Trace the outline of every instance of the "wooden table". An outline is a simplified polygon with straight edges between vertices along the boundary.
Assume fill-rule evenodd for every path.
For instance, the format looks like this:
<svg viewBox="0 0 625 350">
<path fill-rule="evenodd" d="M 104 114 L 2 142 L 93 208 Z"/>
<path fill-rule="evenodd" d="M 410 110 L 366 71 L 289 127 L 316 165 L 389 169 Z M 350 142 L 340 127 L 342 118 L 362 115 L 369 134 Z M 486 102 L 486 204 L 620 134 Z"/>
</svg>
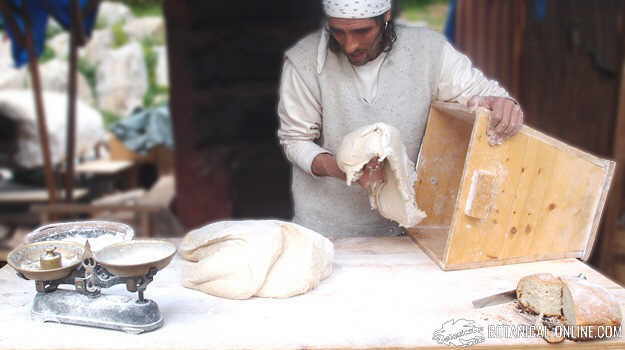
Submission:
<svg viewBox="0 0 625 350">
<path fill-rule="evenodd" d="M 209 349 L 254 348 L 288 349 L 301 348 L 337 348 L 350 349 L 390 347 L 403 348 L 450 349 L 432 340 L 433 332 L 449 320 L 467 319 L 484 328 L 485 342 L 469 349 L 501 347 L 512 349 L 556 349 L 540 338 L 504 339 L 488 337 L 488 326 L 523 322 L 510 303 L 477 310 L 472 308 L 472 300 L 512 288 L 521 276 L 547 271 L 563 275 L 587 274 L 589 280 L 604 286 L 624 301 L 625 290 L 578 260 L 572 259 L 445 272 L 440 269 L 406 237 L 387 238 L 349 238 L 336 240 L 335 272 L 316 289 L 305 295 L 282 300 L 257 298 L 241 301 L 222 299 L 181 287 L 180 280 L 187 262 L 176 257 L 170 266 L 158 273 L 145 296 L 158 302 L 165 319 L 163 328 L 141 335 L 132 335 L 114 331 L 48 323 L 42 325 L 29 319 L 30 304 L 35 293 L 34 282 L 17 279 L 11 267 L 0 268 L 0 349 Z M 591 349 L 625 349 L 625 339 L 621 337 L 606 341 L 578 342 L 567 341 L 556 348 Z M 122 286 L 115 286 L 113 293 L 126 293 Z"/>
<path fill-rule="evenodd" d="M 97 159 L 99 160 L 90 161 L 82 163 L 76 165 L 76 169 L 75 170 L 77 174 L 88 174 L 109 175 L 116 174 L 128 170 L 134 166 L 134 163 L 130 161 L 118 161 L 103 159 Z"/>
<path fill-rule="evenodd" d="M 137 176 L 138 166 L 134 161 L 126 160 L 97 159 L 97 160 L 88 161 L 83 163 L 77 164 L 75 170 L 76 174 L 85 175 L 116 176 L 125 174 L 126 180 L 125 180 L 127 188 L 133 188 L 137 187 Z"/>
<path fill-rule="evenodd" d="M 26 189 L 7 190 L 0 191 L 0 204 L 27 204 L 48 202 L 48 193 L 46 189 L 38 189 L 28 188 Z M 73 198 L 78 199 L 83 197 L 89 192 L 83 188 L 74 189 Z M 65 195 L 65 191 L 59 191 L 56 198 L 64 199 Z"/>
</svg>

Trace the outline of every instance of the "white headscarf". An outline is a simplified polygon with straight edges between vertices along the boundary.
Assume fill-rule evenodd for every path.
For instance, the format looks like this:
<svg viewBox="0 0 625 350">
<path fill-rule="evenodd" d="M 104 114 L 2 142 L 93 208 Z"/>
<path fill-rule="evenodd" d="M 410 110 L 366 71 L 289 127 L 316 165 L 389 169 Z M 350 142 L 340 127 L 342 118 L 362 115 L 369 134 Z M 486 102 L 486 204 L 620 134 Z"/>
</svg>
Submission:
<svg viewBox="0 0 625 350">
<path fill-rule="evenodd" d="M 362 19 L 375 17 L 383 14 L 391 9 L 391 0 L 322 0 L 324 11 L 327 17 L 341 18 Z M 329 34 L 325 28 L 322 31 L 318 49 L 317 66 L 317 73 L 320 74 L 323 69 L 327 57 L 328 45 L 330 39 Z"/>
<path fill-rule="evenodd" d="M 384 13 L 391 8 L 391 0 L 323 0 L 323 7 L 325 12 L 328 17 L 343 18 L 351 18 L 358 19 L 375 17 Z"/>
</svg>

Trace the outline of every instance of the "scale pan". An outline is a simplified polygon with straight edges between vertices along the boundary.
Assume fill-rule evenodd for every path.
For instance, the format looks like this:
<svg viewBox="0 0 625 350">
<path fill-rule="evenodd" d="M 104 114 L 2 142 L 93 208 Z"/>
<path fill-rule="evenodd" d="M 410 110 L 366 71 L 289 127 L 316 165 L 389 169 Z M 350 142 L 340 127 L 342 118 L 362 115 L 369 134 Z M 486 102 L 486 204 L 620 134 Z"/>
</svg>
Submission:
<svg viewBox="0 0 625 350">
<path fill-rule="evenodd" d="M 132 240 L 134 236 L 134 231 L 130 226 L 121 223 L 105 221 L 79 221 L 77 222 L 55 223 L 40 227 L 26 236 L 26 243 L 46 241 L 65 241 L 76 242 L 84 246 L 87 240 L 89 240 L 92 251 L 95 252 L 109 245 L 119 242 Z"/>
<path fill-rule="evenodd" d="M 84 252 L 84 247 L 78 243 L 66 241 L 46 241 L 23 245 L 10 252 L 7 258 L 8 264 L 27 278 L 33 280 L 51 281 L 65 278 L 81 263 Z M 40 268 L 40 258 L 49 248 L 56 248 L 56 252 L 61 255 L 61 267 L 59 268 L 45 270 Z"/>
<path fill-rule="evenodd" d="M 106 247 L 94 253 L 96 261 L 113 274 L 122 277 L 139 277 L 147 274 L 151 268 L 162 269 L 170 263 L 176 252 L 176 247 L 172 244 L 168 242 L 155 240 L 135 240 L 124 242 L 116 243 Z"/>
</svg>

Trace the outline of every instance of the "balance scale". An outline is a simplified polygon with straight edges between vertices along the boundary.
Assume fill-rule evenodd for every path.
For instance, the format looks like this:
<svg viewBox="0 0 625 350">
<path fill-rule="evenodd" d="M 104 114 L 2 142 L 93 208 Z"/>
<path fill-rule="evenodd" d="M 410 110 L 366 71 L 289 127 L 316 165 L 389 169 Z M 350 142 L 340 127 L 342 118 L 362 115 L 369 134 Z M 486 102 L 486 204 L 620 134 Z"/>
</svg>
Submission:
<svg viewBox="0 0 625 350">
<path fill-rule="evenodd" d="M 29 243 L 13 250 L 9 255 L 7 261 L 17 272 L 18 276 L 28 280 L 34 280 L 37 293 L 34 298 L 31 314 L 33 320 L 86 326 L 110 329 L 136 334 L 153 330 L 163 326 L 163 318 L 156 303 L 144 297 L 144 293 L 157 272 L 169 264 L 176 252 L 175 246 L 168 242 L 153 240 L 124 241 L 105 246 L 93 254 L 88 238 L 84 245 L 76 242 L 60 240 L 51 240 Z M 137 296 L 106 294 L 103 290 L 120 284 L 125 285 L 127 290 Z M 71 288 L 58 288 L 66 284 Z M 72 223 L 74 228 L 80 223 Z"/>
</svg>

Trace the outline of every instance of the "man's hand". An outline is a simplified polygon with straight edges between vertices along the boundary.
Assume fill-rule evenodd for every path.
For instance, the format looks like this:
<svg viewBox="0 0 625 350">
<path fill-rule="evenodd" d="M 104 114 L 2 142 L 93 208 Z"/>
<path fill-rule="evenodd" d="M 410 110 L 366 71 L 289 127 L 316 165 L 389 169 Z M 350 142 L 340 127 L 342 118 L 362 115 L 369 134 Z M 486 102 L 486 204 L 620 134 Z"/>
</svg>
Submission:
<svg viewBox="0 0 625 350">
<path fill-rule="evenodd" d="M 337 164 L 336 160 L 334 156 L 328 153 L 321 153 L 315 157 L 312 163 L 311 168 L 313 173 L 317 176 L 325 176 L 334 177 L 342 180 L 346 180 L 346 175 L 340 169 Z"/>
<path fill-rule="evenodd" d="M 340 170 L 333 155 L 326 153 L 322 153 L 315 157 L 312 164 L 312 172 L 318 176 L 328 176 L 337 178 L 346 181 L 346 175 Z M 382 183 L 384 182 L 384 163 L 379 161 L 378 157 L 370 160 L 368 164 L 363 169 L 363 173 L 357 182 L 361 186 L 366 189 L 369 190 L 372 185 Z"/>
<path fill-rule="evenodd" d="M 468 108 L 484 107 L 493 111 L 491 115 L 490 124 L 488 132 L 489 142 L 492 145 L 500 144 L 507 139 L 519 132 L 523 124 L 524 117 L 523 112 L 519 105 L 509 98 L 486 96 L 488 97 L 474 96 L 468 103 Z"/>
<path fill-rule="evenodd" d="M 360 177 L 357 182 L 362 187 L 367 190 L 371 190 L 374 185 L 383 183 L 385 179 L 384 174 L 384 162 L 380 162 L 377 157 L 370 160 L 369 163 L 364 166 L 362 175 Z"/>
</svg>

